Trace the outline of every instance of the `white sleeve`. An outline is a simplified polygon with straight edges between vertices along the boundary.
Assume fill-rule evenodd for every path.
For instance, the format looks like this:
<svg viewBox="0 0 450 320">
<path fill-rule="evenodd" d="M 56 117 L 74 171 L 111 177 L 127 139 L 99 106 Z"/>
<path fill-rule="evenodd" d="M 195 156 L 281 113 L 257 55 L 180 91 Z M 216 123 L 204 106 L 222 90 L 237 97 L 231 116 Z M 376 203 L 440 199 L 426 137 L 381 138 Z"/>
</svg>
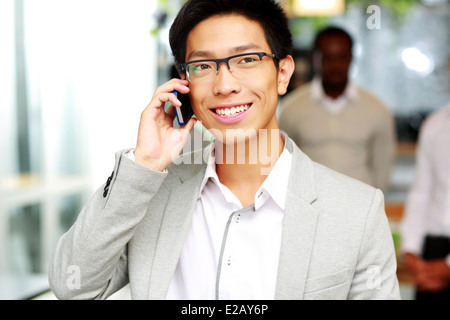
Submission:
<svg viewBox="0 0 450 320">
<path fill-rule="evenodd" d="M 400 226 L 401 234 L 401 251 L 404 253 L 408 252 L 420 255 L 422 250 L 423 244 L 427 231 L 427 216 L 433 184 L 431 170 L 431 163 L 429 157 L 429 150 L 430 142 L 427 137 L 427 127 L 425 122 L 422 128 L 419 138 L 416 156 L 415 178 L 413 184 L 410 188 L 405 207 L 404 215 Z"/>
</svg>

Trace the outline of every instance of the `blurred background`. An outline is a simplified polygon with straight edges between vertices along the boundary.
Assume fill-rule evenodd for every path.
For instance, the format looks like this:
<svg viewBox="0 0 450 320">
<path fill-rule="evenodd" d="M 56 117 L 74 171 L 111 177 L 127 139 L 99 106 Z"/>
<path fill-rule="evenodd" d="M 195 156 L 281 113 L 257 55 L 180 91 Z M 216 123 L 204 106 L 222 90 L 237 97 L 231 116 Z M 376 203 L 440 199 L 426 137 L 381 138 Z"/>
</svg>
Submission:
<svg viewBox="0 0 450 320">
<path fill-rule="evenodd" d="M 48 290 L 47 267 L 58 238 L 71 226 L 83 205 L 94 191 L 105 181 L 113 169 L 115 152 L 135 145 L 140 114 L 150 100 L 156 87 L 170 78 L 172 59 L 168 43 L 168 28 L 184 0 L 94 0 L 1 0 L 0 7 L 0 146 L 5 155 L 0 162 L 0 299 L 54 298 Z M 386 193 L 386 209 L 397 246 L 401 238 L 397 230 L 407 193 L 413 179 L 417 137 L 422 121 L 429 113 L 446 105 L 450 99 L 450 89 L 447 63 L 450 51 L 450 3 L 446 0 L 325 0 L 315 1 L 285 0 L 283 4 L 289 14 L 291 27 L 295 42 L 296 72 L 292 84 L 298 86 L 312 79 L 310 49 L 315 33 L 328 24 L 343 26 L 355 39 L 354 58 L 351 70 L 352 80 L 381 99 L 395 116 L 398 139 L 397 155 L 389 189 Z M 403 299 L 410 298 L 411 278 L 399 265 L 399 274 Z M 115 298 L 129 298 L 126 289 Z M 368 9 L 375 4 L 375 11 Z"/>
</svg>

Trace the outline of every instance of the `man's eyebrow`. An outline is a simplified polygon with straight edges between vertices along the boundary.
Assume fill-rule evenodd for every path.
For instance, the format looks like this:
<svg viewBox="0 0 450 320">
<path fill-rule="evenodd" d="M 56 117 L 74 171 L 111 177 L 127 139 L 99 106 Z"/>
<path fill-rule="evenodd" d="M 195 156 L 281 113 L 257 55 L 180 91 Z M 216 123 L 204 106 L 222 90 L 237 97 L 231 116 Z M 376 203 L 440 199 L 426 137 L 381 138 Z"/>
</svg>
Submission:
<svg viewBox="0 0 450 320">
<path fill-rule="evenodd" d="M 209 51 L 196 51 L 194 50 L 188 55 L 187 60 L 188 61 L 192 60 L 192 57 L 201 58 L 205 58 L 213 56 L 211 55 L 213 54 Z"/>
<path fill-rule="evenodd" d="M 251 43 L 245 45 L 239 46 L 232 48 L 229 50 L 229 54 L 232 55 L 242 53 L 249 50 L 256 49 L 260 49 L 260 46 L 259 46 L 255 44 Z M 197 59 L 205 58 L 210 58 L 214 55 L 211 51 L 206 51 L 199 50 L 201 51 L 197 51 L 193 50 L 187 57 L 187 61 L 191 61 L 193 56 Z"/>
</svg>

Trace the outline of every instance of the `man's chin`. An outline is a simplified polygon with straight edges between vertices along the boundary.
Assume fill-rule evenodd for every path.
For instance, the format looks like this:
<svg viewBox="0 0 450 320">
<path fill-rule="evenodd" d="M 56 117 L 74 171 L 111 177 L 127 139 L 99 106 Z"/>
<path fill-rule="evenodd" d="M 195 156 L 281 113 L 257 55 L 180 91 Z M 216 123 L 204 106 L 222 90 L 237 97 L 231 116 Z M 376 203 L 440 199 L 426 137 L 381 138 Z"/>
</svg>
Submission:
<svg viewBox="0 0 450 320">
<path fill-rule="evenodd" d="M 347 84 L 348 80 L 348 78 L 339 76 L 333 76 L 335 77 L 330 77 L 325 80 L 325 79 L 322 81 L 323 85 L 330 88 L 334 88 L 338 89 L 341 88 Z"/>
</svg>

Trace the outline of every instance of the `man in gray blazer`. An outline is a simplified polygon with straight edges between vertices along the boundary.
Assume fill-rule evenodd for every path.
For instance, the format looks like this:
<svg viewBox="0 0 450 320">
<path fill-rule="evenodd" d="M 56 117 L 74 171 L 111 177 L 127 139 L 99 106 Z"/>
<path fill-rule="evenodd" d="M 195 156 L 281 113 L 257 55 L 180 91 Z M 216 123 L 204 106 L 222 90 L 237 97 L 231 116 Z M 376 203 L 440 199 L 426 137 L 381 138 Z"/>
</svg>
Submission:
<svg viewBox="0 0 450 320">
<path fill-rule="evenodd" d="M 286 16 L 277 2 L 272 0 L 190 0 L 181 9 L 170 30 L 170 43 L 181 79 L 173 79 L 159 87 L 141 117 L 136 148 L 117 152 L 113 173 L 82 210 L 75 224 L 59 240 L 49 271 L 50 286 L 57 297 L 64 299 L 105 299 L 128 283 L 133 299 L 399 299 L 395 254 L 381 191 L 311 161 L 278 126 L 275 114 L 279 96 L 285 93 L 294 68 L 291 55 L 292 41 Z M 180 154 L 197 119 L 214 135 L 215 141 L 204 149 Z M 195 116 L 175 129 L 173 125 L 176 109 L 188 107 L 174 91 L 188 95 Z M 164 105 L 168 102 L 172 104 L 165 112 Z"/>
</svg>

